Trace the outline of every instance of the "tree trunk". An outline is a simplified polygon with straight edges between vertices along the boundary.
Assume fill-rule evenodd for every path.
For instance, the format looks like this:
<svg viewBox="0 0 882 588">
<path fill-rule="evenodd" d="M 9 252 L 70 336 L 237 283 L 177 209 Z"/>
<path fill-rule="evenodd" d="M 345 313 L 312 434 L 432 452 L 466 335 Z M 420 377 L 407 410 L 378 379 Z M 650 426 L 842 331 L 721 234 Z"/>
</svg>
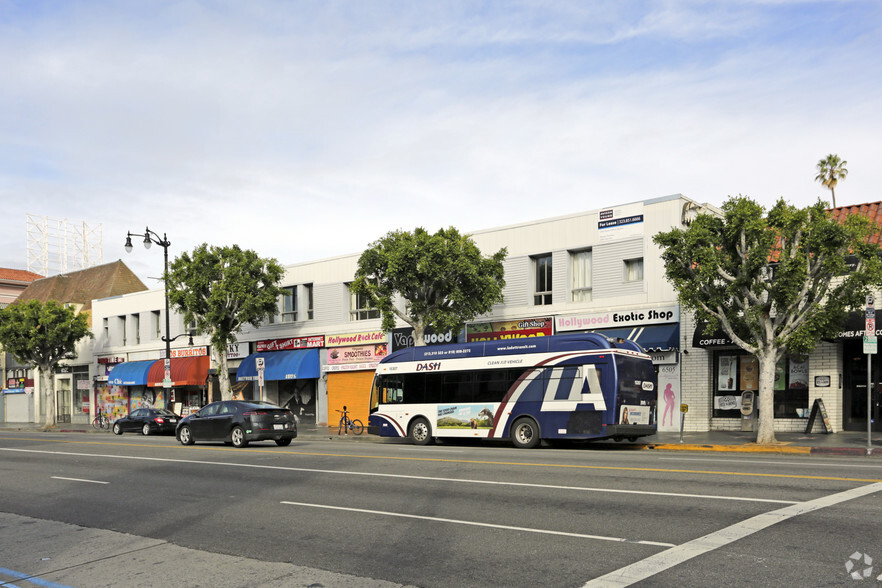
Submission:
<svg viewBox="0 0 882 588">
<path fill-rule="evenodd" d="M 222 400 L 232 400 L 232 394 L 228 368 L 226 352 L 227 346 L 212 344 L 212 354 L 214 363 L 217 367 L 217 372 L 220 391 Z"/>
<path fill-rule="evenodd" d="M 774 387 L 776 363 L 774 354 L 757 355 L 759 366 L 759 384 L 758 405 L 759 413 L 756 444 L 776 444 L 774 429 Z"/>
<path fill-rule="evenodd" d="M 45 405 L 45 419 L 42 429 L 47 430 L 57 427 L 56 418 L 56 403 L 54 385 L 54 379 L 52 376 L 52 371 L 48 368 L 41 366 L 37 366 L 40 380 L 40 388 L 43 393 Z"/>
<path fill-rule="evenodd" d="M 426 345 L 424 338 L 425 328 L 425 323 L 421 320 L 420 320 L 413 324 L 414 332 L 413 336 L 414 338 L 414 346 L 418 347 Z"/>
</svg>

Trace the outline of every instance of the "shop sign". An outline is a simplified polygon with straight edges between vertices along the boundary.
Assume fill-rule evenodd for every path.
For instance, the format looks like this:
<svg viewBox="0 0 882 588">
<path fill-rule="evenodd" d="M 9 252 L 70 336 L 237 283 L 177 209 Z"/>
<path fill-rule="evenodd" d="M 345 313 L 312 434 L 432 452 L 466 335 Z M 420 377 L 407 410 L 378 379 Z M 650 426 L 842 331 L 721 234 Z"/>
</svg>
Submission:
<svg viewBox="0 0 882 588">
<path fill-rule="evenodd" d="M 198 347 L 191 347 L 179 349 L 171 349 L 171 358 L 199 357 L 208 355 L 208 346 L 200 346 Z M 164 351 L 161 356 L 164 356 Z"/>
<path fill-rule="evenodd" d="M 333 335 L 327 335 L 326 347 L 335 347 L 386 343 L 387 337 L 385 331 L 374 331 L 370 332 L 352 333 Z"/>
<path fill-rule="evenodd" d="M 91 382 L 86 379 L 78 379 L 76 382 L 76 386 L 77 390 L 83 391 L 87 391 L 91 389 Z"/>
<path fill-rule="evenodd" d="M 370 363 L 375 365 L 384 357 L 388 354 L 388 344 L 384 343 L 375 345 L 359 346 L 337 348 L 329 350 L 327 362 L 328 365 L 357 364 Z"/>
<path fill-rule="evenodd" d="M 393 329 L 390 334 L 391 342 L 391 351 L 395 351 L 414 346 L 414 329 L 411 327 Z M 426 328 L 424 335 L 424 341 L 426 345 L 446 344 L 456 342 L 457 336 L 451 332 L 439 335 L 434 332 L 432 328 Z"/>
<path fill-rule="evenodd" d="M 672 364 L 677 364 L 677 351 L 661 351 L 659 352 L 648 352 L 652 360 L 653 364 L 659 365 Z"/>
<path fill-rule="evenodd" d="M 97 364 L 117 364 L 125 362 L 125 359 L 121 357 L 97 357 Z"/>
<path fill-rule="evenodd" d="M 550 336 L 553 332 L 553 321 L 551 317 L 534 318 L 467 324 L 466 331 L 466 342 L 473 342 L 497 340 L 543 336 Z"/>
<path fill-rule="evenodd" d="M 299 337 L 256 341 L 255 348 L 257 353 L 274 351 L 291 350 L 311 348 L 320 348 L 325 346 L 325 335 L 318 335 L 316 336 Z"/>
<path fill-rule="evenodd" d="M 248 355 L 249 348 L 249 344 L 246 342 L 236 342 L 238 343 L 228 344 L 227 347 L 226 357 L 229 361 L 229 359 L 242 359 Z"/>
<path fill-rule="evenodd" d="M 655 307 L 612 311 L 574 315 L 560 316 L 555 319 L 557 332 L 574 331 L 644 325 L 675 323 L 680 322 L 680 307 L 675 304 Z"/>
</svg>

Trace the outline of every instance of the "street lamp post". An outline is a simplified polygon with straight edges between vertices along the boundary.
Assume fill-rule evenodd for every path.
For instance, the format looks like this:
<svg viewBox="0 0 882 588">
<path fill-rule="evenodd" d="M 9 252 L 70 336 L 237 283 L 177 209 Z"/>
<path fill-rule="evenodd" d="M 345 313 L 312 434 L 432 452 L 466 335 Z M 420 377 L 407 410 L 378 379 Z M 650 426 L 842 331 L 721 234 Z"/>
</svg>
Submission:
<svg viewBox="0 0 882 588">
<path fill-rule="evenodd" d="M 165 336 L 161 338 L 165 343 L 165 354 L 163 387 L 165 394 L 165 400 L 168 407 L 171 401 L 169 391 L 171 386 L 170 373 L 171 361 L 170 347 L 171 341 L 177 338 L 170 338 L 170 325 L 169 308 L 168 285 L 168 249 L 170 242 L 164 232 L 161 239 L 157 233 L 151 230 L 146 226 L 144 234 L 127 233 L 126 241 L 124 246 L 127 253 L 131 253 L 133 247 L 131 237 L 143 237 L 143 243 L 145 248 L 149 249 L 153 243 L 162 247 L 164 251 L 164 273 L 163 277 L 165 300 Z"/>
</svg>

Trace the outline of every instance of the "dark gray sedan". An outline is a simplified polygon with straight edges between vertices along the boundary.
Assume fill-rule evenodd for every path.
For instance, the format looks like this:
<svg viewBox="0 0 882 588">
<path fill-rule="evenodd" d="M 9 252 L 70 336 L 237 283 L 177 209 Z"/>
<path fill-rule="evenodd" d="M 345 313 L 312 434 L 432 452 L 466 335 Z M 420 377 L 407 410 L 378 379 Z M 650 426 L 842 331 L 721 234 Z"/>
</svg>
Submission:
<svg viewBox="0 0 882 588">
<path fill-rule="evenodd" d="M 251 441 L 273 440 L 278 446 L 288 446 L 297 435 L 297 423 L 292 411 L 266 401 L 231 401 L 212 402 L 179 422 L 176 429 L 176 438 L 184 445 L 190 445 L 197 441 L 222 441 L 238 448 L 247 446 Z"/>
<path fill-rule="evenodd" d="M 113 433 L 120 435 L 126 432 L 139 432 L 145 435 L 161 433 L 166 434 L 172 434 L 181 418 L 176 414 L 166 409 L 148 408 L 140 408 L 133 411 L 127 416 L 116 420 L 112 426 Z"/>
</svg>

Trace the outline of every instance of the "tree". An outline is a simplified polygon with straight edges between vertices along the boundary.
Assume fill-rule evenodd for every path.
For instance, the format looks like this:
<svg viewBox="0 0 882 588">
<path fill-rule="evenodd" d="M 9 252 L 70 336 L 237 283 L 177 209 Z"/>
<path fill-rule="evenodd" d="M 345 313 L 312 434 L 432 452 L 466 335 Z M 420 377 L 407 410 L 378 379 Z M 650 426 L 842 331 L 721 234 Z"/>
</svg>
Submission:
<svg viewBox="0 0 882 588">
<path fill-rule="evenodd" d="M 59 361 L 76 358 L 75 347 L 78 341 L 85 337 L 93 337 L 87 317 L 71 308 L 52 300 L 44 304 L 38 300 L 30 300 L 22 303 L 15 303 L 0 310 L 0 345 L 23 363 L 32 365 L 39 371 L 40 389 L 43 393 L 46 410 L 43 428 L 47 430 L 56 426 L 54 379 L 54 373 Z"/>
<path fill-rule="evenodd" d="M 878 229 L 864 216 L 850 215 L 841 223 L 828 216 L 823 201 L 801 210 L 780 200 L 769 212 L 747 197 L 731 197 L 723 206 L 723 216 L 700 214 L 686 230 L 676 229 L 655 235 L 654 242 L 663 247 L 666 277 L 676 289 L 682 305 L 708 324 L 706 332 L 721 327 L 736 345 L 756 357 L 759 364 L 759 411 L 758 444 L 775 442 L 773 414 L 775 364 L 786 354 L 808 354 L 822 337 L 833 335 L 846 318 L 847 309 L 859 307 L 873 288 L 882 284 L 882 266 L 879 246 L 869 243 L 868 237 Z"/>
<path fill-rule="evenodd" d="M 833 208 L 836 208 L 835 188 L 840 179 L 844 180 L 849 172 L 845 167 L 847 161 L 840 160 L 839 156 L 834 154 L 829 154 L 826 158 L 822 159 L 818 162 L 817 167 L 819 172 L 815 179 L 816 181 L 820 182 L 828 188 L 831 192 Z"/>
<path fill-rule="evenodd" d="M 169 289 L 169 300 L 176 310 L 183 313 L 185 322 L 196 322 L 197 332 L 210 336 L 212 358 L 217 368 L 222 399 L 228 400 L 232 398 L 226 355 L 228 345 L 236 343 L 236 335 L 245 323 L 258 327 L 264 319 L 275 314 L 277 310 L 277 300 L 282 291 L 279 286 L 284 270 L 275 259 L 262 259 L 254 251 L 241 249 L 237 246 L 219 247 L 202 244 L 190 254 L 186 252 L 173 261 L 166 277 Z"/>
<path fill-rule="evenodd" d="M 489 311 L 492 305 L 503 301 L 504 273 L 502 262 L 508 253 L 505 247 L 489 257 L 484 257 L 472 239 L 452 228 L 442 229 L 433 235 L 420 227 L 411 232 L 394 230 L 372 244 L 359 258 L 355 281 L 349 286 L 353 293 L 365 296 L 370 305 L 382 312 L 382 330 L 388 331 L 395 327 L 396 316 L 413 327 L 415 345 L 425 345 L 424 332 L 430 325 L 437 333 L 458 332 L 466 322 Z M 398 294 L 406 301 L 403 310 L 394 305 L 393 297 Z"/>
</svg>

